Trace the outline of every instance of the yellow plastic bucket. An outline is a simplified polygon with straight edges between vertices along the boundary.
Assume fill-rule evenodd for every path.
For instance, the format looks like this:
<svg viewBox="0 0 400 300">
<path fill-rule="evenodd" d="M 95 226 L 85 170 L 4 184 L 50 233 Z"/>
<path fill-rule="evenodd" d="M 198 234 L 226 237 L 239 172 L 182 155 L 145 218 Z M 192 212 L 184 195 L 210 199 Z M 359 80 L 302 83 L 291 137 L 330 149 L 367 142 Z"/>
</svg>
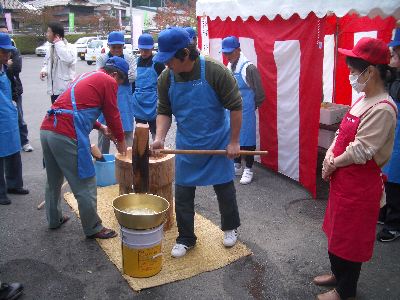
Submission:
<svg viewBox="0 0 400 300">
<path fill-rule="evenodd" d="M 162 268 L 162 247 L 163 225 L 156 228 L 145 230 L 134 230 L 121 227 L 122 251 L 123 273 L 129 276 L 140 278 L 153 276 L 159 273 Z"/>
</svg>

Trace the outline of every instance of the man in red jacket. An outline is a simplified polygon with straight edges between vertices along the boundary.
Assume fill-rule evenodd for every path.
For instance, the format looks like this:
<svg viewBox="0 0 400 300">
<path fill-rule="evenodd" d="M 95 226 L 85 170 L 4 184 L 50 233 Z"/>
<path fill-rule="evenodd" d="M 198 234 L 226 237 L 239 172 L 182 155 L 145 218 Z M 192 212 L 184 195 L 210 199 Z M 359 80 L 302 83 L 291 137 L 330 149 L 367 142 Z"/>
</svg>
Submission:
<svg viewBox="0 0 400 300">
<path fill-rule="evenodd" d="M 112 56 L 101 70 L 83 74 L 76 79 L 64 93 L 60 95 L 47 114 L 42 124 L 40 135 L 46 168 L 47 178 L 45 197 L 47 219 L 50 228 L 57 229 L 70 218 L 62 215 L 60 203 L 61 195 L 61 187 L 65 176 L 77 201 L 84 234 L 89 238 L 100 238 L 104 239 L 111 238 L 117 235 L 113 230 L 103 227 L 97 212 L 97 192 L 95 172 L 90 152 L 89 132 L 94 128 L 111 138 L 116 144 L 118 152 L 122 153 L 126 152 L 126 145 L 119 112 L 117 105 L 117 94 L 118 84 L 122 84 L 127 76 L 128 70 L 128 65 L 124 59 Z M 97 120 L 102 112 L 109 127 L 101 125 Z"/>
</svg>

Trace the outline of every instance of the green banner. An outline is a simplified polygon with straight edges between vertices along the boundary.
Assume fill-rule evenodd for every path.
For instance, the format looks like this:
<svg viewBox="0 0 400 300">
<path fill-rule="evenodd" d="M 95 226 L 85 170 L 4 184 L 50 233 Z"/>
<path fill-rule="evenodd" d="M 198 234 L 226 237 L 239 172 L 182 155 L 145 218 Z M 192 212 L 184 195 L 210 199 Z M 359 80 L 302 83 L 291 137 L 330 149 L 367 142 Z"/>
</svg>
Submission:
<svg viewBox="0 0 400 300">
<path fill-rule="evenodd" d="M 69 32 L 74 32 L 74 13 L 69 13 Z"/>
</svg>

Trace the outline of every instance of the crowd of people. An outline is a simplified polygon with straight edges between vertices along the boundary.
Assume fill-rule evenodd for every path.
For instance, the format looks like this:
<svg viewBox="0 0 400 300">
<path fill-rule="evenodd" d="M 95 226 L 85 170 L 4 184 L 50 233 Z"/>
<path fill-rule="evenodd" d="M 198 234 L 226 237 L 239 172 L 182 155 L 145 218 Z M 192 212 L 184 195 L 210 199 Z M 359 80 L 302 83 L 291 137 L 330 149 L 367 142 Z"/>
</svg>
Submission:
<svg viewBox="0 0 400 300">
<path fill-rule="evenodd" d="M 221 51 L 228 62 L 228 67 L 208 56 L 203 56 L 197 47 L 197 36 L 193 28 L 171 27 L 160 32 L 158 39 L 158 52 L 154 54 L 154 40 L 150 34 L 142 34 L 138 40 L 140 56 L 122 53 L 125 42 L 123 32 L 113 31 L 108 36 L 109 52 L 97 57 L 95 71 L 75 76 L 76 53 L 64 37 L 64 29 L 60 23 L 49 23 L 46 36 L 50 45 L 39 77 L 46 81 L 52 105 L 45 115 L 39 132 L 47 178 L 45 189 L 45 209 L 49 228 L 57 229 L 70 219 L 61 210 L 61 187 L 65 177 L 77 201 L 83 230 L 87 238 L 109 239 L 118 235 L 114 230 L 104 227 L 97 213 L 97 192 L 95 174 L 90 152 L 89 133 L 94 129 L 99 130 L 98 143 L 103 153 L 109 153 L 111 141 L 121 154 L 132 144 L 135 123 L 148 123 L 153 140 L 152 150 L 162 149 L 174 116 L 177 125 L 176 149 L 227 149 L 227 156 L 191 155 L 176 155 L 175 207 L 178 235 L 170 254 L 176 258 L 184 257 L 196 244 L 197 238 L 194 231 L 194 204 L 196 187 L 213 185 L 221 217 L 221 228 L 224 233 L 222 242 L 225 247 L 233 247 L 237 242 L 240 219 L 234 182 L 235 176 L 241 176 L 240 184 L 250 184 L 253 179 L 254 156 L 244 156 L 244 169 L 239 150 L 256 150 L 256 111 L 263 103 L 265 96 L 260 73 L 241 51 L 238 36 L 228 36 L 222 40 Z M 336 286 L 333 290 L 317 296 L 322 300 L 351 299 L 355 297 L 362 263 L 371 259 L 375 239 L 385 243 L 400 238 L 400 29 L 394 39 L 388 46 L 378 39 L 362 38 L 352 50 L 338 49 L 345 57 L 350 71 L 349 82 L 356 91 L 365 93 L 353 105 L 343 120 L 323 163 L 322 178 L 330 182 L 330 191 L 323 229 L 328 239 L 328 252 L 332 273 L 315 277 L 314 284 L 324 286 Z M 0 84 L 0 204 L 11 204 L 7 194 L 29 194 L 23 186 L 20 151 L 34 151 L 28 140 L 22 109 L 21 56 L 13 45 L 9 35 L 0 28 L 0 57 L 1 61 Z M 0 284 L 0 299 L 15 299 L 23 290 L 21 284 Z M 376 237 L 375 232 L 379 213 L 385 225 Z"/>
</svg>

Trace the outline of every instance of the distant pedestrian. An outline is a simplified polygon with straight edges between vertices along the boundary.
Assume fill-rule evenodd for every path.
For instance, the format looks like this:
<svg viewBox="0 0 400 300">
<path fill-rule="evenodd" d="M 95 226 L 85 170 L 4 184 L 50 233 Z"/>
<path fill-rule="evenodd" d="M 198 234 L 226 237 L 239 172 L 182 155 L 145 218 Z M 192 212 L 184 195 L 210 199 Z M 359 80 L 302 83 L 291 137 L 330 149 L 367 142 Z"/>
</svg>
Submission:
<svg viewBox="0 0 400 300">
<path fill-rule="evenodd" d="M 7 193 L 24 195 L 30 192 L 23 188 L 22 169 L 21 155 L 20 154 L 21 147 L 18 124 L 18 113 L 15 106 L 12 102 L 11 83 L 7 75 L 7 64 L 11 55 L 11 51 L 16 48 L 12 46 L 10 36 L 6 33 L 0 33 L 0 119 L 0 204 L 5 205 L 10 204 L 11 200 L 7 197 Z"/>
<path fill-rule="evenodd" d="M 132 54 L 124 54 L 123 52 L 125 41 L 123 32 L 119 31 L 113 31 L 108 36 L 108 46 L 110 51 L 98 57 L 96 63 L 96 71 L 104 67 L 107 60 L 112 57 L 121 57 L 126 61 L 129 67 L 128 75 L 124 83 L 118 86 L 118 92 L 117 96 L 118 104 L 118 108 L 120 112 L 125 138 L 125 141 L 128 146 L 132 146 L 133 140 L 134 118 L 132 94 L 132 84 L 136 77 L 136 60 Z M 108 154 L 110 147 L 110 139 L 108 138 L 99 131 L 98 140 L 98 146 L 103 154 Z M 102 116 L 101 114 L 98 121 L 103 124 L 106 124 L 103 114 Z"/>
<path fill-rule="evenodd" d="M 34 150 L 32 146 L 29 144 L 28 133 L 28 129 L 23 117 L 22 98 L 23 88 L 21 80 L 19 75 L 22 70 L 22 58 L 18 49 L 16 49 L 11 51 L 11 56 L 8 62 L 7 75 L 11 81 L 12 95 L 13 101 L 17 104 L 18 117 L 19 131 L 22 148 L 22 150 L 26 152 L 30 152 Z M 8 28 L 4 25 L 0 25 L 0 32 L 8 33 Z M 12 45 L 15 47 L 15 44 Z"/>
<path fill-rule="evenodd" d="M 77 54 L 75 48 L 70 44 L 67 41 L 64 37 L 64 29 L 62 24 L 57 22 L 48 23 L 48 27 L 46 35 L 47 39 L 51 44 L 46 54 L 40 74 L 40 77 L 43 81 L 47 76 L 47 91 L 51 98 L 51 103 L 54 103 L 58 96 L 64 92 L 75 77 L 75 66 L 77 59 Z"/>
<path fill-rule="evenodd" d="M 256 150 L 256 109 L 262 104 L 265 99 L 265 95 L 260 75 L 255 65 L 250 62 L 241 51 L 240 44 L 238 38 L 234 36 L 230 36 L 223 39 L 222 44 L 222 52 L 229 62 L 227 66 L 232 72 L 235 77 L 238 84 L 243 103 L 242 118 L 242 124 L 240 134 L 240 146 L 241 150 L 248 150 L 252 151 Z M 236 177 L 241 175 L 240 184 L 248 184 L 252 182 L 253 178 L 253 173 L 254 155 L 244 156 L 245 164 L 244 171 L 242 167 L 242 157 L 240 156 L 234 159 Z"/>
</svg>

